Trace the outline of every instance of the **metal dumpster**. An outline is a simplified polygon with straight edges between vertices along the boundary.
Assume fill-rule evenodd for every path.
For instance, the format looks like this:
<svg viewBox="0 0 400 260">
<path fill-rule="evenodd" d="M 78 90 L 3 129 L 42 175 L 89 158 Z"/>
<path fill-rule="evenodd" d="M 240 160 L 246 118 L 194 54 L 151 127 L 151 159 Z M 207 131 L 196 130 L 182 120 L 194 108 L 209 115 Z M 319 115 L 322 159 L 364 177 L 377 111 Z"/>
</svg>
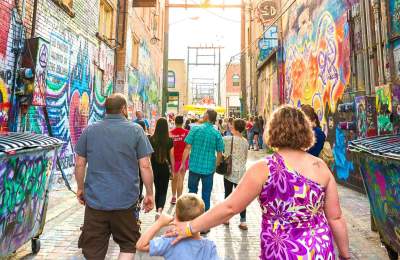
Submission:
<svg viewBox="0 0 400 260">
<path fill-rule="evenodd" d="M 360 171 L 368 197 L 370 202 L 371 210 L 375 226 L 380 235 L 382 241 L 386 247 L 391 259 L 396 259 L 400 253 L 400 135 L 392 135 L 390 136 L 383 136 L 350 141 L 349 146 L 350 152 L 354 155 L 356 167 Z"/>
<path fill-rule="evenodd" d="M 40 242 L 39 237 L 41 234 L 44 226 L 48 199 L 49 180 L 55 167 L 55 162 L 58 149 L 63 142 L 58 139 L 46 136 L 27 133 L 2 133 L 0 136 L 0 257 L 9 255 L 30 240 L 32 241 L 32 249 L 33 253 L 37 253 L 40 249 Z"/>
</svg>

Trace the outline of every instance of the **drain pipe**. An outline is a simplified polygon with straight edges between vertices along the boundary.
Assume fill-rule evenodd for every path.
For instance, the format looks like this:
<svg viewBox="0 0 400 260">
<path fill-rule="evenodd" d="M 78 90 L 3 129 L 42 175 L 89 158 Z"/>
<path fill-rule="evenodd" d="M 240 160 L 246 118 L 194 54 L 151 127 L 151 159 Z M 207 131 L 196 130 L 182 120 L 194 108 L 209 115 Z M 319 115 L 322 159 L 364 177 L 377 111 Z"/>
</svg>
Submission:
<svg viewBox="0 0 400 260">
<path fill-rule="evenodd" d="M 360 1 L 360 12 L 361 22 L 362 42 L 362 51 L 363 69 L 364 83 L 366 94 L 366 95 L 370 95 L 371 93 L 370 88 L 371 84 L 370 83 L 369 64 L 368 47 L 366 25 L 366 19 L 365 14 L 366 12 L 365 3 L 364 1 Z"/>
<path fill-rule="evenodd" d="M 392 82 L 392 73 L 391 68 L 394 66 L 390 66 L 395 63 L 392 59 L 394 55 L 390 56 L 391 50 L 390 38 L 389 33 L 389 29 L 388 31 L 390 18 L 389 12 L 388 5 L 387 1 L 382 1 L 381 4 L 381 18 L 382 16 L 381 22 L 383 46 L 383 54 L 384 76 L 386 83 L 391 82 Z"/>
<path fill-rule="evenodd" d="M 380 15 L 380 1 L 378 0 L 373 0 L 373 11 L 374 15 L 375 31 L 376 42 L 377 50 L 378 73 L 378 84 L 380 85 L 384 84 L 384 74 L 383 69 L 384 65 L 383 65 L 382 44 L 382 37 Z"/>
<path fill-rule="evenodd" d="M 367 94 L 375 94 L 376 79 L 375 75 L 376 71 L 376 66 L 374 60 L 374 42 L 371 25 L 372 25 L 371 21 L 370 10 L 370 0 L 364 0 L 364 8 L 366 20 L 366 33 L 368 44 L 367 48 L 368 52 L 368 58 L 367 62 L 369 63 L 370 84 L 367 89 Z"/>
</svg>

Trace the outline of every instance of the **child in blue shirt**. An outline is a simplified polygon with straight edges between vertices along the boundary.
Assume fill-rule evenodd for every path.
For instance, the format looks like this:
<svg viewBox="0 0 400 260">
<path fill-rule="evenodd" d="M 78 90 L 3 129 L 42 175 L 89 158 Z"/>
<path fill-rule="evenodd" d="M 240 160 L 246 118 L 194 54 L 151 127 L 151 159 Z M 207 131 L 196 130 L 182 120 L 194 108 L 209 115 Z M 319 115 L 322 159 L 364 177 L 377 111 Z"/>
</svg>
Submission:
<svg viewBox="0 0 400 260">
<path fill-rule="evenodd" d="M 198 195 L 189 193 L 181 196 L 177 201 L 176 205 L 175 218 L 166 214 L 162 214 L 158 219 L 141 237 L 137 243 L 136 248 L 140 251 L 149 252 L 150 256 L 162 256 L 167 260 L 183 259 L 188 260 L 201 260 L 205 259 L 210 260 L 218 260 L 219 258 L 217 253 L 216 246 L 213 241 L 201 237 L 199 232 L 192 234 L 191 238 L 185 240 L 175 245 L 172 245 L 172 241 L 174 241 L 175 237 L 165 237 L 163 236 L 154 238 L 161 229 L 175 222 L 185 222 L 190 221 L 203 214 L 205 207 L 203 200 Z M 191 232 L 189 229 L 187 232 Z"/>
</svg>

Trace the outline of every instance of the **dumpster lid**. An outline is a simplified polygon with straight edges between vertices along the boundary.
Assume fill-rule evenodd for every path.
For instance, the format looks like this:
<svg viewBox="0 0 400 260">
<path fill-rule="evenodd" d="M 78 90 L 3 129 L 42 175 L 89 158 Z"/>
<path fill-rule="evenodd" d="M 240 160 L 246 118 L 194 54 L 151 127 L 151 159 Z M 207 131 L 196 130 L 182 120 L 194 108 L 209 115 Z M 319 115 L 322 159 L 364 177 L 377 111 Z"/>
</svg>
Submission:
<svg viewBox="0 0 400 260">
<path fill-rule="evenodd" d="M 0 133 L 0 154 L 5 153 L 9 153 L 20 150 L 24 149 L 35 148 L 42 148 L 50 146 L 60 145 L 64 142 L 56 138 L 38 134 L 28 133 L 21 133 L 10 132 L 6 133 Z"/>
<path fill-rule="evenodd" d="M 349 142 L 349 146 L 350 150 L 355 150 L 367 152 L 376 155 L 386 157 L 390 157 L 400 159 L 400 135 L 389 135 L 387 136 L 381 136 L 355 140 Z"/>
</svg>

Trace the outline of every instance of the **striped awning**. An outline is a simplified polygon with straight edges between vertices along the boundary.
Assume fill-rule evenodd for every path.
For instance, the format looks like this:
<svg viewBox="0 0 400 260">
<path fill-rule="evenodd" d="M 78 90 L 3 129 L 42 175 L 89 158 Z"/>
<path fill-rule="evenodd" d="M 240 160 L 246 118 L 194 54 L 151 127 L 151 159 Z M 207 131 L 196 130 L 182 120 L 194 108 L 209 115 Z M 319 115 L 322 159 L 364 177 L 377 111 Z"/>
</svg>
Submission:
<svg viewBox="0 0 400 260">
<path fill-rule="evenodd" d="M 5 133 L 0 134 L 0 153 L 9 153 L 25 149 L 40 148 L 45 148 L 51 146 L 57 146 L 63 144 L 63 141 L 56 138 L 43 135 L 28 133 L 18 133 L 11 132 Z"/>
</svg>

